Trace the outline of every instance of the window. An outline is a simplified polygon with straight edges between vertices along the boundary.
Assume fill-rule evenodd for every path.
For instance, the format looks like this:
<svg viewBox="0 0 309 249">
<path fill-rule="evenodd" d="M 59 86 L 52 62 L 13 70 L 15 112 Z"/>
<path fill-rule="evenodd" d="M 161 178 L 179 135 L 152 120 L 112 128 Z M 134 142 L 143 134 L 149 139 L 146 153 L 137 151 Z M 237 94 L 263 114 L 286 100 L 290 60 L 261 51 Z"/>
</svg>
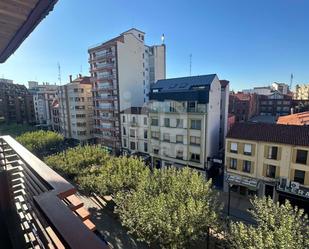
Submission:
<svg viewBox="0 0 309 249">
<path fill-rule="evenodd" d="M 307 164 L 307 157 L 308 151 L 302 150 L 297 150 L 296 159 L 296 163 L 303 164 Z"/>
<path fill-rule="evenodd" d="M 295 170 L 294 177 L 294 181 L 300 183 L 300 184 L 304 184 L 305 175 L 305 171 L 299 170 Z"/>
<path fill-rule="evenodd" d="M 163 139 L 164 141 L 168 141 L 169 142 L 170 141 L 170 137 L 169 133 L 164 133 L 163 135 Z"/>
<path fill-rule="evenodd" d="M 166 127 L 170 127 L 170 119 L 168 118 L 164 118 L 164 126 Z"/>
<path fill-rule="evenodd" d="M 176 119 L 176 127 L 179 128 L 183 128 L 183 120 L 181 119 Z"/>
<path fill-rule="evenodd" d="M 127 128 L 123 127 L 123 135 L 126 135 L 126 129 Z"/>
<path fill-rule="evenodd" d="M 239 144 L 235 143 L 232 142 L 230 146 L 230 152 L 233 153 L 237 153 L 238 149 L 238 145 Z"/>
<path fill-rule="evenodd" d="M 196 107 L 195 102 L 188 102 L 188 111 L 190 112 L 194 112 L 195 110 L 195 105 Z"/>
<path fill-rule="evenodd" d="M 144 125 L 147 125 L 147 117 L 144 117 Z"/>
<path fill-rule="evenodd" d="M 159 153 L 159 149 L 153 149 L 153 153 L 158 155 Z"/>
<path fill-rule="evenodd" d="M 236 170 L 237 168 L 237 159 L 233 158 L 230 158 L 230 166 L 229 164 L 230 169 L 232 169 Z"/>
<path fill-rule="evenodd" d="M 130 142 L 130 148 L 131 150 L 135 150 L 136 149 L 135 144 L 135 142 Z"/>
<path fill-rule="evenodd" d="M 130 137 L 133 137 L 134 139 L 135 135 L 135 130 L 134 129 L 130 129 Z"/>
<path fill-rule="evenodd" d="M 267 177 L 271 178 L 275 178 L 276 176 L 276 166 L 271 165 L 267 165 L 266 174 Z"/>
<path fill-rule="evenodd" d="M 183 151 L 181 150 L 177 150 L 176 155 L 176 159 L 180 159 L 183 160 Z"/>
<path fill-rule="evenodd" d="M 123 143 L 124 147 L 127 147 L 127 140 L 125 139 L 123 139 Z"/>
<path fill-rule="evenodd" d="M 152 131 L 151 134 L 151 138 L 155 139 L 159 139 L 160 134 L 158 133 L 160 132 L 156 132 Z"/>
<path fill-rule="evenodd" d="M 154 126 L 158 126 L 158 119 L 156 118 L 152 118 L 151 121 L 151 125 Z"/>
<path fill-rule="evenodd" d="M 193 145 L 200 145 L 200 137 L 192 136 L 190 136 L 190 144 Z"/>
<path fill-rule="evenodd" d="M 198 162 L 200 162 L 200 155 L 195 153 L 192 153 L 191 156 L 191 161 Z"/>
<path fill-rule="evenodd" d="M 144 152 L 148 152 L 148 144 L 146 143 L 144 143 Z"/>
<path fill-rule="evenodd" d="M 183 143 L 183 135 L 176 135 L 176 143 Z"/>
<path fill-rule="evenodd" d="M 144 130 L 144 139 L 147 139 L 148 137 L 148 131 L 146 130 Z"/>
<path fill-rule="evenodd" d="M 200 130 L 201 128 L 201 120 L 191 120 L 191 129 L 195 129 Z"/>
<path fill-rule="evenodd" d="M 251 171 L 251 161 L 244 160 L 243 163 L 243 172 L 250 173 Z"/>
<path fill-rule="evenodd" d="M 277 160 L 278 152 L 278 147 L 274 146 L 270 146 L 272 147 L 269 147 L 268 154 L 268 159 L 270 159 Z"/>
<path fill-rule="evenodd" d="M 134 123 L 135 125 L 136 121 L 136 117 L 134 115 L 132 118 L 132 123 Z"/>
<path fill-rule="evenodd" d="M 244 154 L 247 155 L 252 155 L 252 145 L 250 144 L 245 144 L 244 147 Z"/>
</svg>

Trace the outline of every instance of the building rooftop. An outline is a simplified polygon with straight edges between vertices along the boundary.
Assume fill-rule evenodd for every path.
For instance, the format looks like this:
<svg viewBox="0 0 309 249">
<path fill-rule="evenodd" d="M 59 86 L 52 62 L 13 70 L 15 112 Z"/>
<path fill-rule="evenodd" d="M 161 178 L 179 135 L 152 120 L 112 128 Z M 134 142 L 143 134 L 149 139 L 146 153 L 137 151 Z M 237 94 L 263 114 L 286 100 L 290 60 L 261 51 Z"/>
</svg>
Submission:
<svg viewBox="0 0 309 249">
<path fill-rule="evenodd" d="M 148 108 L 146 107 L 132 107 L 125 109 L 122 111 L 121 112 L 121 113 L 128 114 L 147 114 L 148 112 Z"/>
<path fill-rule="evenodd" d="M 309 125 L 309 111 L 305 112 L 303 112 L 289 115 L 285 116 L 280 116 L 277 121 L 277 124 L 294 125 Z"/>
<path fill-rule="evenodd" d="M 25 0 L 21 1 L 7 1 L 0 6 L 0 38 L 1 36 L 0 45 L 0 63 L 2 63 L 14 52 L 41 21 L 51 11 L 58 0 Z"/>
<path fill-rule="evenodd" d="M 227 135 L 227 138 L 231 138 L 245 140 L 259 141 L 275 143 L 286 144 L 298 146 L 309 146 L 309 127 L 305 126 L 287 125 L 276 124 L 256 123 L 236 123 L 230 130 Z"/>
</svg>

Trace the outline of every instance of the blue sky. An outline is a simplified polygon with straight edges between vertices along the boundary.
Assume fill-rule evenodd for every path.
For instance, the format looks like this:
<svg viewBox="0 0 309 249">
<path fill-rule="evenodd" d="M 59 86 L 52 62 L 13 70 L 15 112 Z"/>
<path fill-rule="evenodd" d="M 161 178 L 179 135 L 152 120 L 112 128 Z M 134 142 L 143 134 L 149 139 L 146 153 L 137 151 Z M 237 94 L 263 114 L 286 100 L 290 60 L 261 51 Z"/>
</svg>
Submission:
<svg viewBox="0 0 309 249">
<path fill-rule="evenodd" d="M 231 81 L 231 88 L 237 90 L 251 87 L 255 85 L 267 85 L 274 81 L 289 82 L 290 75 L 293 71 L 295 84 L 309 82 L 309 0 L 190 0 L 173 1 L 124 0 L 59 0 L 53 11 L 36 29 L 25 41 L 19 49 L 4 64 L 0 64 L 0 77 L 10 78 L 16 82 L 25 84 L 29 80 L 35 80 L 53 83 L 58 81 L 58 74 L 57 63 L 61 65 L 62 84 L 67 82 L 69 73 L 75 75 L 81 72 L 86 75 L 89 70 L 87 48 L 92 45 L 107 40 L 132 27 L 140 29 L 146 32 L 146 43 L 150 45 L 160 43 L 160 36 L 164 32 L 167 46 L 167 77 L 189 76 L 189 55 L 192 54 L 192 75 L 217 73 L 220 79 L 227 79 Z"/>
</svg>

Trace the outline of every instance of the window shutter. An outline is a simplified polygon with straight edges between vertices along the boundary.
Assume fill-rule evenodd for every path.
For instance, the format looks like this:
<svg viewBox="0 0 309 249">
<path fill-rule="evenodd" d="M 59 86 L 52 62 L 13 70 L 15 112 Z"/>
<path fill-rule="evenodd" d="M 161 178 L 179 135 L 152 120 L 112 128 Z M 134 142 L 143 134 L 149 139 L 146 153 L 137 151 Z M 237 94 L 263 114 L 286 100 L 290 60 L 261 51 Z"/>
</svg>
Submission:
<svg viewBox="0 0 309 249">
<path fill-rule="evenodd" d="M 238 146 L 237 150 L 238 148 L 238 154 L 244 154 L 244 143 L 236 143 L 238 144 L 237 148 Z"/>
<path fill-rule="evenodd" d="M 292 163 L 296 163 L 296 161 L 297 149 L 294 148 L 292 152 Z M 294 177 L 293 176 L 293 178 L 294 178 Z"/>
<path fill-rule="evenodd" d="M 292 169 L 290 171 L 290 181 L 294 181 L 294 177 L 295 171 L 296 170 Z"/>
<path fill-rule="evenodd" d="M 230 167 L 230 163 L 231 159 L 230 158 L 226 158 L 226 169 L 229 169 Z"/>
<path fill-rule="evenodd" d="M 255 156 L 256 151 L 255 153 L 256 145 L 254 144 L 252 144 L 252 156 Z"/>
<path fill-rule="evenodd" d="M 309 172 L 307 171 L 306 170 L 305 176 L 304 185 L 309 186 Z"/>
<path fill-rule="evenodd" d="M 279 178 L 280 176 L 280 166 L 276 166 L 275 178 Z M 280 149 L 281 151 L 281 148 Z"/>
<path fill-rule="evenodd" d="M 237 159 L 237 169 L 238 171 L 242 171 L 243 165 L 243 160 L 239 159 Z"/>
<path fill-rule="evenodd" d="M 263 167 L 263 176 L 266 177 L 268 176 L 266 174 L 267 170 L 267 164 L 264 164 Z"/>
<path fill-rule="evenodd" d="M 264 148 L 264 158 L 268 158 L 268 156 L 269 146 L 265 145 Z"/>
<path fill-rule="evenodd" d="M 254 169 L 255 163 L 253 162 L 251 162 L 251 166 L 250 173 L 253 174 L 254 174 Z"/>
<path fill-rule="evenodd" d="M 281 160 L 282 152 L 282 147 L 278 147 L 278 151 L 277 160 Z"/>
</svg>

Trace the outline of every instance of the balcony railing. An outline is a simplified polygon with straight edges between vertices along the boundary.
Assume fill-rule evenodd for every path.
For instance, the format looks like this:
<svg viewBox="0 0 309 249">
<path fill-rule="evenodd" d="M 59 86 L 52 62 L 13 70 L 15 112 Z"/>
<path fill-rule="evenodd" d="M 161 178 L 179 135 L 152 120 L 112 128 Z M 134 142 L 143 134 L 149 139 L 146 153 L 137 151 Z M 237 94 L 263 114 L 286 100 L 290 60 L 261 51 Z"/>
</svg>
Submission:
<svg viewBox="0 0 309 249">
<path fill-rule="evenodd" d="M 1 136 L 0 142 L 0 211 L 5 218 L 5 222 L 13 248 L 85 248 L 109 248 L 105 242 L 95 233 L 96 227 L 89 219 L 90 214 L 83 208 L 83 204 L 75 195 L 76 189 L 68 182 L 25 148 L 9 136 Z M 85 214 L 85 216 L 80 216 L 81 212 Z"/>
</svg>

